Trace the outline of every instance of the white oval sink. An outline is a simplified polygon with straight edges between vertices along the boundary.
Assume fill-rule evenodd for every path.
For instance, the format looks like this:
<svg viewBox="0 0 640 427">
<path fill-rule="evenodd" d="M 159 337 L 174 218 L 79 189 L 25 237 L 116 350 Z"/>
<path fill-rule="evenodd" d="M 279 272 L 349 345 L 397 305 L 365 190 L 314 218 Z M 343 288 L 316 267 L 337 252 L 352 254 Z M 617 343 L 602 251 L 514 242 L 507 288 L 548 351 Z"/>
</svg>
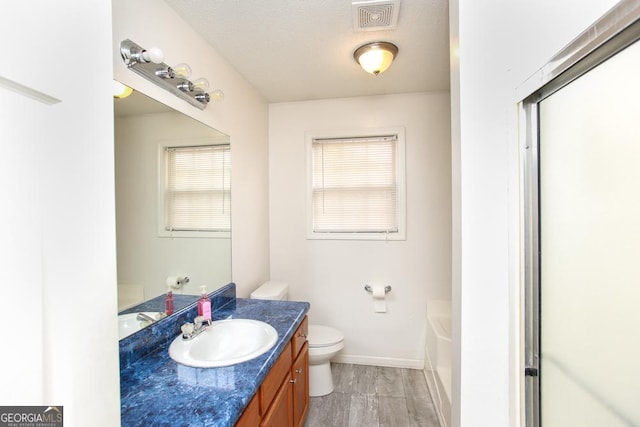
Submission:
<svg viewBox="0 0 640 427">
<path fill-rule="evenodd" d="M 163 317 L 164 313 L 160 312 L 137 312 L 133 313 L 123 314 L 118 316 L 119 324 L 119 340 L 120 340 L 150 325 L 152 321 L 144 319 L 138 320 L 137 317 L 141 313 L 157 321 Z"/>
<path fill-rule="evenodd" d="M 214 322 L 207 329 L 191 340 L 184 340 L 181 334 L 169 346 L 169 355 L 175 361 L 186 366 L 207 368 L 227 366 L 251 360 L 265 353 L 277 342 L 278 335 L 276 330 L 270 325 L 260 321 L 248 319 L 229 319 Z"/>
</svg>

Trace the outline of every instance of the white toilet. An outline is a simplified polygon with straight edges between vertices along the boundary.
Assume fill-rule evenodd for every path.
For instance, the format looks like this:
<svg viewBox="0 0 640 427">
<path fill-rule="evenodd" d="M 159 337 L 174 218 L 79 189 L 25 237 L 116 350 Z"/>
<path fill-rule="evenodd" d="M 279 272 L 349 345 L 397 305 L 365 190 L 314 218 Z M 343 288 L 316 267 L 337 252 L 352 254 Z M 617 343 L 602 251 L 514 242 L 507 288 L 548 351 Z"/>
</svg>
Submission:
<svg viewBox="0 0 640 427">
<path fill-rule="evenodd" d="M 326 326 L 310 324 L 308 328 L 309 358 L 309 393 L 311 397 L 322 396 L 329 394 L 333 391 L 334 387 L 331 370 L 330 361 L 344 346 L 344 337 L 343 333 L 336 329 Z M 251 293 L 250 298 L 255 299 L 278 300 L 288 300 L 288 284 L 280 282 L 268 281 Z"/>
</svg>

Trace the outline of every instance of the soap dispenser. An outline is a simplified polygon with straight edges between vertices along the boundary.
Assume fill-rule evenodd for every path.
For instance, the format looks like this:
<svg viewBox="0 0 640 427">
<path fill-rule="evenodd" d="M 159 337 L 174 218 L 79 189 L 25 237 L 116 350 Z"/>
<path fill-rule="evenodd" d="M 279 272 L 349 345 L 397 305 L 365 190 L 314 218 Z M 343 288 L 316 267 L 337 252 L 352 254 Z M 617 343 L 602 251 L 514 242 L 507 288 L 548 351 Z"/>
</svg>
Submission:
<svg viewBox="0 0 640 427">
<path fill-rule="evenodd" d="M 200 287 L 202 295 L 201 298 L 198 302 L 198 316 L 203 317 L 203 320 L 206 321 L 211 320 L 211 302 L 207 295 L 205 285 Z"/>
<path fill-rule="evenodd" d="M 174 310 L 174 304 L 173 295 L 171 287 L 168 287 L 165 299 L 165 313 L 167 316 L 172 314 Z"/>
</svg>

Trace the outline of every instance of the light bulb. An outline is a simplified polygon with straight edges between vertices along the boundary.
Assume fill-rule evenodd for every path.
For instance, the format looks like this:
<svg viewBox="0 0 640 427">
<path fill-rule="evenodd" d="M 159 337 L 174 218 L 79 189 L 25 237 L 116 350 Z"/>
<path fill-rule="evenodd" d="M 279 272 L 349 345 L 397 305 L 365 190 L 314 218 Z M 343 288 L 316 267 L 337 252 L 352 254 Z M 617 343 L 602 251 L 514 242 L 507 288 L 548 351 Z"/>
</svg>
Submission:
<svg viewBox="0 0 640 427">
<path fill-rule="evenodd" d="M 133 89 L 115 80 L 113 80 L 113 96 L 116 98 L 125 98 L 130 95 L 133 91 Z"/>
<path fill-rule="evenodd" d="M 224 99 L 224 95 L 223 91 L 219 89 L 215 89 L 209 93 L 210 99 L 212 101 L 221 101 Z"/>
<path fill-rule="evenodd" d="M 194 90 L 195 89 L 200 90 L 204 92 L 206 92 L 209 88 L 209 83 L 207 79 L 205 78 L 200 78 L 193 81 Z"/>
<path fill-rule="evenodd" d="M 161 49 L 156 47 L 153 47 L 153 48 L 146 50 L 142 52 L 142 60 L 145 62 L 152 62 L 158 64 L 162 62 L 164 58 L 164 55 Z"/>
<path fill-rule="evenodd" d="M 191 72 L 192 72 L 191 68 L 188 64 L 184 63 L 181 63 L 171 67 L 173 71 L 175 76 L 177 76 L 182 77 L 187 79 L 191 76 Z"/>
</svg>

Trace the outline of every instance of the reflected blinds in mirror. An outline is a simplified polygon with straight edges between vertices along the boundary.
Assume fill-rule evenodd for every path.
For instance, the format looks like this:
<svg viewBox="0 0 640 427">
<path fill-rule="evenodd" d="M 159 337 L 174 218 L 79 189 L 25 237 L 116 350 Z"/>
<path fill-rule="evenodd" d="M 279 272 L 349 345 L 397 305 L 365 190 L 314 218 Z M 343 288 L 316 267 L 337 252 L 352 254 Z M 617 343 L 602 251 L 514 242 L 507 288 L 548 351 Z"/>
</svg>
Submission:
<svg viewBox="0 0 640 427">
<path fill-rule="evenodd" d="M 217 145 L 182 147 L 166 147 L 165 152 L 166 181 L 165 186 L 165 202 L 166 220 L 165 229 L 169 231 L 202 231 L 207 232 L 230 231 L 230 145 Z"/>
</svg>

